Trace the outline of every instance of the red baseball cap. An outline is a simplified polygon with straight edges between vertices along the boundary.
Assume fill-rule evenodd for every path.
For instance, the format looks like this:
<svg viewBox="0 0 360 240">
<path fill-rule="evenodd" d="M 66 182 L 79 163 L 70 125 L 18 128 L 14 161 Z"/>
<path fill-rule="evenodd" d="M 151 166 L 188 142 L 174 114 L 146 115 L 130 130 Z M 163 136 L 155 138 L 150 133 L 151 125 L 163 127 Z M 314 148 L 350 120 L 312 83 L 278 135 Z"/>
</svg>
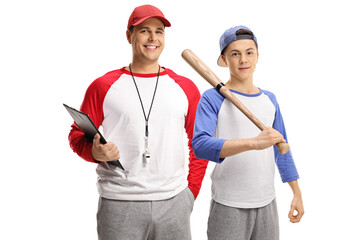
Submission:
<svg viewBox="0 0 360 240">
<path fill-rule="evenodd" d="M 165 18 L 165 17 L 161 10 L 151 5 L 143 5 L 135 8 L 129 18 L 127 29 L 128 29 L 132 26 L 136 26 L 140 24 L 146 20 L 150 18 L 157 18 L 161 20 L 167 28 L 171 26 L 170 22 Z"/>
</svg>

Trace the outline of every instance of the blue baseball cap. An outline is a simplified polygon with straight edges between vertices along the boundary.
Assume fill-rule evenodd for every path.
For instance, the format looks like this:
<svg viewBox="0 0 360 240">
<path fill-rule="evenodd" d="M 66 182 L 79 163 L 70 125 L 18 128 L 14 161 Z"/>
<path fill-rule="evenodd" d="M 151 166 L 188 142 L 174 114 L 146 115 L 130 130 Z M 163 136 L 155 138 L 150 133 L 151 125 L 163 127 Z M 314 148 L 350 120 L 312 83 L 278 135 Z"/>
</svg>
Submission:
<svg viewBox="0 0 360 240">
<path fill-rule="evenodd" d="M 240 26 L 233 27 L 228 29 L 224 32 L 220 38 L 220 56 L 218 57 L 217 64 L 220 66 L 224 67 L 226 66 L 224 62 L 221 57 L 221 54 L 223 54 L 224 49 L 230 44 L 235 41 L 243 39 L 250 39 L 254 41 L 256 45 L 257 46 L 258 46 L 256 37 L 253 33 L 248 27 L 240 25 Z M 239 34 L 238 31 L 240 30 L 246 30 L 250 32 L 252 34 Z"/>
</svg>

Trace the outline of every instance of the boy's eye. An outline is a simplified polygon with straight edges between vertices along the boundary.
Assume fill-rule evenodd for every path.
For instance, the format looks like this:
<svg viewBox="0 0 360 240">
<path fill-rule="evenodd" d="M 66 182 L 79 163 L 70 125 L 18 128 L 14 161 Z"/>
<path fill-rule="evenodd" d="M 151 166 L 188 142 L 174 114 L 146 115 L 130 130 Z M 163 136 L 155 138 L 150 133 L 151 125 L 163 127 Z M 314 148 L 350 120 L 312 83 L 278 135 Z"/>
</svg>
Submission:
<svg viewBox="0 0 360 240">
<path fill-rule="evenodd" d="M 235 52 L 230 55 L 235 57 L 239 55 L 239 54 Z"/>
</svg>

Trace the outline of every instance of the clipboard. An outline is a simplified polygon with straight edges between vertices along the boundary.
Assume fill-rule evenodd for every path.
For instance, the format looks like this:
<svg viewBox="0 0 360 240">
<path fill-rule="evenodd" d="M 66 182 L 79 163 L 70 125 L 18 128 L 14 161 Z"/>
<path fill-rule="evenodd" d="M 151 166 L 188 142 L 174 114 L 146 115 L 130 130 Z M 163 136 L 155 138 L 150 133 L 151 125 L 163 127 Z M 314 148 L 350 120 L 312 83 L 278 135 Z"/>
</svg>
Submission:
<svg viewBox="0 0 360 240">
<path fill-rule="evenodd" d="M 105 139 L 95 125 L 91 119 L 88 114 L 82 112 L 65 104 L 63 104 L 63 105 L 69 113 L 74 120 L 76 124 L 90 141 L 92 141 L 97 132 L 100 136 L 100 141 L 103 145 L 107 143 Z M 120 168 L 124 171 L 124 169 L 119 160 L 115 160 L 117 161 L 108 161 L 107 163 L 111 164 Z"/>
</svg>

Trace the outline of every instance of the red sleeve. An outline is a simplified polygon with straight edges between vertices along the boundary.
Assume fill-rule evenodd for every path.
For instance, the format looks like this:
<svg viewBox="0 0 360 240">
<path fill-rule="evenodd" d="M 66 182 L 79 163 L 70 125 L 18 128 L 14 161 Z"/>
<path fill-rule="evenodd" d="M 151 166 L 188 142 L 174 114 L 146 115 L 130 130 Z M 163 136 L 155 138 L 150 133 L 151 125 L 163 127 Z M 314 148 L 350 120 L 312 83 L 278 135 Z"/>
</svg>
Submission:
<svg viewBox="0 0 360 240">
<path fill-rule="evenodd" d="M 103 103 L 107 92 L 113 83 L 119 78 L 121 74 L 121 70 L 116 70 L 111 72 L 110 72 L 92 82 L 86 91 L 84 99 L 81 106 L 80 111 L 88 114 L 98 129 L 101 125 L 104 117 L 103 112 Z M 87 161 L 91 162 L 95 162 L 92 156 L 91 150 L 92 146 L 92 141 L 88 140 L 75 123 L 71 125 L 71 130 L 68 137 L 70 145 L 73 151 L 77 153 L 80 157 Z"/>
<path fill-rule="evenodd" d="M 196 158 L 192 147 L 192 143 L 194 124 L 195 120 L 196 110 L 200 97 L 200 93 L 198 89 L 194 83 L 190 80 L 181 76 L 177 75 L 169 70 L 169 74 L 175 81 L 182 88 L 186 95 L 188 100 L 188 111 L 185 120 L 185 129 L 188 137 L 189 157 L 189 172 L 187 180 L 188 180 L 188 186 L 194 195 L 195 199 L 198 196 L 206 170 L 208 163 L 208 161 Z"/>
</svg>

